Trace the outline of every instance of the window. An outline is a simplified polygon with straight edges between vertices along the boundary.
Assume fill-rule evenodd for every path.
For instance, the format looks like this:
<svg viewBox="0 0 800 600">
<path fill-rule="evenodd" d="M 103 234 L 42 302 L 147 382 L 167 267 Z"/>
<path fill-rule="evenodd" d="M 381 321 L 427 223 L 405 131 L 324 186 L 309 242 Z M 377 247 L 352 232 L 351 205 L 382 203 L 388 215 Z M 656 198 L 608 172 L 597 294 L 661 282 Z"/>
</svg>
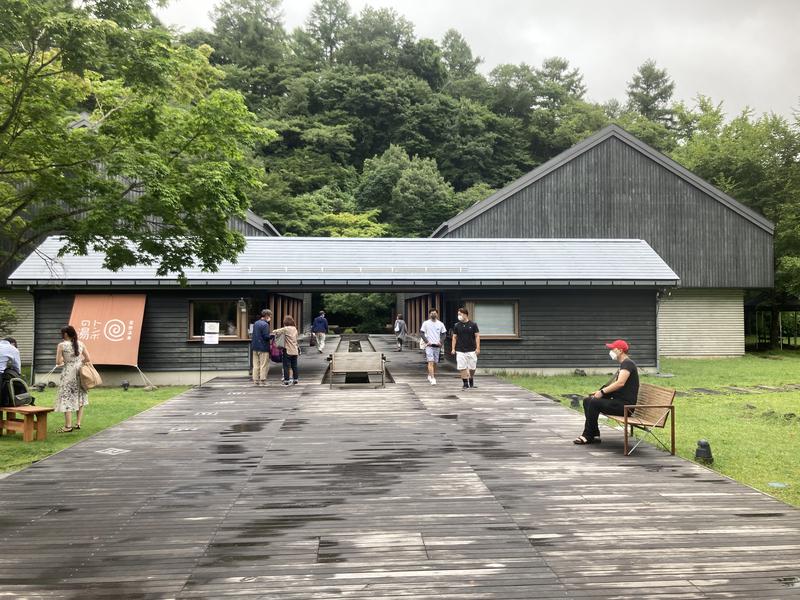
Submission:
<svg viewBox="0 0 800 600">
<path fill-rule="evenodd" d="M 467 303 L 467 307 L 470 312 L 471 318 L 479 325 L 481 338 L 519 338 L 519 317 L 518 300 L 478 300 Z"/>
<path fill-rule="evenodd" d="M 221 339 L 247 339 L 247 310 L 240 310 L 239 300 L 203 300 L 192 302 L 190 312 L 190 325 L 191 337 L 196 338 L 202 337 L 204 333 L 204 321 L 210 321 L 219 322 L 219 334 Z"/>
</svg>

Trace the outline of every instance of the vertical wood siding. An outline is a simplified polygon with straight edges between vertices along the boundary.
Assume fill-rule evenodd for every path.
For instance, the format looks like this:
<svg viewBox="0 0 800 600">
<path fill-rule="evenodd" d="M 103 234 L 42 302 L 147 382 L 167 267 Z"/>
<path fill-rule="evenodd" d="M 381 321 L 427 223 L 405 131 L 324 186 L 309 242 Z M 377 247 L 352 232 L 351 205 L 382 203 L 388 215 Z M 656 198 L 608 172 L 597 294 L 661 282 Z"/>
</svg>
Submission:
<svg viewBox="0 0 800 600">
<path fill-rule="evenodd" d="M 770 234 L 618 139 L 610 138 L 447 234 L 451 237 L 478 238 L 631 238 L 646 240 L 681 278 L 683 287 L 720 288 L 772 287 L 773 283 L 773 248 Z"/>
<path fill-rule="evenodd" d="M 0 297 L 9 301 L 16 311 L 17 321 L 9 334 L 17 340 L 18 346 L 23 364 L 30 364 L 33 357 L 33 346 L 34 338 L 33 334 L 34 312 L 34 302 L 33 297 L 29 292 L 6 290 L 0 292 Z"/>
<path fill-rule="evenodd" d="M 520 338 L 515 340 L 482 340 L 479 366 L 493 368 L 555 368 L 612 367 L 604 344 L 618 338 L 627 340 L 631 347 L 631 357 L 642 366 L 656 366 L 656 290 L 570 290 L 514 291 L 490 292 L 482 291 L 471 293 L 447 294 L 446 302 L 460 305 L 471 299 L 514 299 L 519 301 Z M 444 323 L 451 330 L 454 324 L 448 320 Z"/>
<path fill-rule="evenodd" d="M 196 371 L 200 366 L 201 341 L 188 341 L 189 329 L 189 305 L 192 299 L 253 297 L 253 290 L 238 290 L 218 292 L 207 291 L 197 292 L 189 290 L 185 292 L 148 292 L 139 351 L 139 366 L 144 371 Z M 72 309 L 74 293 L 39 292 L 36 298 L 37 307 L 36 334 L 36 371 L 40 373 L 49 371 L 55 363 L 55 348 L 60 339 L 60 328 L 68 322 Z M 249 366 L 250 341 L 232 341 L 202 347 L 202 362 L 204 371 L 220 371 L 247 370 Z M 301 313 L 303 301 L 283 296 L 267 295 L 261 300 L 254 300 L 259 308 L 279 299 L 282 307 L 291 308 L 292 313 Z M 88 346 L 91 353 L 91 342 Z"/>
<path fill-rule="evenodd" d="M 679 289 L 673 291 L 670 296 L 662 298 L 659 307 L 659 333 L 660 355 L 665 356 L 738 356 L 744 354 L 744 325 L 743 292 L 739 290 L 719 290 Z"/>
</svg>

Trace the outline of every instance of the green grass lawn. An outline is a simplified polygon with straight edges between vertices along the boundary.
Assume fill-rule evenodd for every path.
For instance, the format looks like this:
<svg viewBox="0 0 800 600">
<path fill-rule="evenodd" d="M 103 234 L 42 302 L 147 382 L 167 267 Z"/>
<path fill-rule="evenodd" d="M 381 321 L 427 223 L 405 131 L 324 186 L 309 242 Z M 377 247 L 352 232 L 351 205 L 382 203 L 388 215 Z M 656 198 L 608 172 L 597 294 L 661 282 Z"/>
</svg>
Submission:
<svg viewBox="0 0 800 600">
<path fill-rule="evenodd" d="M 690 396 L 676 398 L 676 452 L 684 458 L 693 459 L 697 441 L 702 438 L 709 439 L 715 459 L 711 468 L 796 506 L 800 506 L 800 391 L 736 394 L 723 388 L 761 385 L 772 386 L 800 382 L 800 353 L 792 352 L 751 353 L 741 358 L 719 359 L 663 359 L 661 372 L 674 374 L 673 378 L 642 377 L 641 381 L 689 392 Z M 609 376 L 509 376 L 510 380 L 525 388 L 559 398 L 568 407 L 570 403 L 562 394 L 588 394 L 607 382 Z M 704 395 L 691 392 L 691 388 L 703 388 L 721 391 L 721 395 Z M 776 489 L 769 486 L 770 481 L 789 485 L 784 489 Z M 791 413 L 796 414 L 792 419 L 783 416 Z M 665 434 L 661 439 L 668 439 L 668 427 Z"/>
<path fill-rule="evenodd" d="M 89 392 L 89 404 L 85 409 L 81 430 L 60 434 L 55 431 L 64 425 L 63 414 L 53 412 L 48 414 L 48 430 L 47 439 L 43 442 L 35 441 L 24 444 L 21 433 L 0 436 L 0 472 L 19 469 L 72 445 L 79 441 L 163 402 L 188 389 L 187 387 L 164 387 L 148 393 L 139 388 L 131 388 L 126 392 L 118 388 L 99 388 Z M 37 406 L 53 406 L 56 395 L 56 388 L 48 388 L 43 392 L 33 392 Z"/>
</svg>

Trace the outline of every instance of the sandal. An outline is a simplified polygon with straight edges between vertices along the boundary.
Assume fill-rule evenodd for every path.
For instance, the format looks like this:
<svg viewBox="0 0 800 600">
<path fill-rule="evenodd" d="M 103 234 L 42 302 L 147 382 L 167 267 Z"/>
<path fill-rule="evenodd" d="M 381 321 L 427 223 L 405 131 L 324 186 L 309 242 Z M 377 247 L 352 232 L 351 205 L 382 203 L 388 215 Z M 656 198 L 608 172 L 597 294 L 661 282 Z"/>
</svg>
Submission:
<svg viewBox="0 0 800 600">
<path fill-rule="evenodd" d="M 67 433 L 72 432 L 74 428 L 72 427 L 66 428 L 68 427 L 62 427 L 57 430 L 56 429 L 56 433 Z"/>
<path fill-rule="evenodd" d="M 72 429 L 75 430 L 80 430 L 81 428 L 80 424 L 76 424 Z"/>
<path fill-rule="evenodd" d="M 587 438 L 582 435 L 572 441 L 575 445 L 585 445 L 592 444 L 601 443 L 601 439 L 599 437 L 591 438 Z"/>
</svg>

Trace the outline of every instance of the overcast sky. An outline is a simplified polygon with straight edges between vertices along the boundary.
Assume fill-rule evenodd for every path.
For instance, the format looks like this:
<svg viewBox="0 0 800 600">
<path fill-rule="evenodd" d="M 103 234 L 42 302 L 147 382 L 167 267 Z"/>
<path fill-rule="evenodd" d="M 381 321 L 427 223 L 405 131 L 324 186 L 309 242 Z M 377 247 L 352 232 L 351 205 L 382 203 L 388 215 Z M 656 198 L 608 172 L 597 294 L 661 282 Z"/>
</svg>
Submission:
<svg viewBox="0 0 800 600">
<path fill-rule="evenodd" d="M 729 117 L 748 106 L 760 112 L 775 112 L 789 117 L 800 108 L 800 0 L 670 0 L 664 3 L 633 0 L 349 0 L 354 13 L 367 5 L 393 8 L 414 23 L 417 36 L 440 40 L 446 29 L 455 28 L 467 39 L 474 53 L 484 58 L 486 73 L 497 64 L 526 62 L 537 66 L 546 56 L 561 55 L 583 71 L 589 99 L 602 102 L 614 97 L 624 99 L 626 83 L 639 65 L 650 57 L 666 68 L 676 83 L 676 97 L 690 103 L 699 92 L 723 102 Z M 166 23 L 186 30 L 212 27 L 208 15 L 216 0 L 172 0 L 168 7 L 157 12 Z M 315 0 L 283 0 L 284 23 L 288 31 L 303 24 Z"/>
</svg>

